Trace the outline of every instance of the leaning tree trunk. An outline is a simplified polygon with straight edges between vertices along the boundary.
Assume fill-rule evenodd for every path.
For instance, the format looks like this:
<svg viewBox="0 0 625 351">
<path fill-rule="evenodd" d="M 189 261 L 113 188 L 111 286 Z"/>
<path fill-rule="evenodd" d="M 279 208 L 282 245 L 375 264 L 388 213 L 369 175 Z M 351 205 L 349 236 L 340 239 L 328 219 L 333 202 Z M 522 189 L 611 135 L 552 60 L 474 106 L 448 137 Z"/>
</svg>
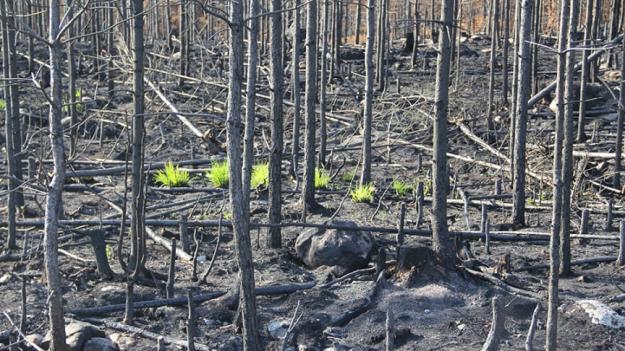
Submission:
<svg viewBox="0 0 625 351">
<path fill-rule="evenodd" d="M 283 144 L 283 105 L 282 103 L 283 95 L 282 35 L 282 0 L 271 0 L 270 10 L 272 13 L 270 18 L 271 22 L 270 34 L 271 50 L 270 69 L 271 73 L 270 88 L 271 110 L 271 141 L 269 173 L 269 223 L 278 225 L 281 221 L 281 180 Z M 268 246 L 272 248 L 281 248 L 281 228 L 278 226 L 273 226 L 269 229 L 268 242 Z"/>
<path fill-rule="evenodd" d="M 60 0 L 49 0 L 49 47 L 50 69 L 50 96 L 49 123 L 50 137 L 53 161 L 53 176 L 48 187 L 48 193 L 46 205 L 44 227 L 45 257 L 45 271 L 48 288 L 48 309 L 51 333 L 50 351 L 62 351 L 66 350 L 65 335 L 65 328 L 62 297 L 62 287 L 59 269 L 58 254 L 58 244 L 57 240 L 58 230 L 59 211 L 62 205 L 62 193 L 65 175 L 65 167 L 62 118 L 62 85 L 61 76 L 62 42 L 56 39 L 60 31 Z"/>
<path fill-rule="evenodd" d="M 614 170 L 613 186 L 617 188 L 620 187 L 620 179 L 622 158 L 623 130 L 623 124 L 625 120 L 625 40 L 622 40 L 622 49 L 621 72 L 620 93 L 619 100 L 617 126 L 615 165 Z"/>
<path fill-rule="evenodd" d="M 546 348 L 549 351 L 553 351 L 557 350 L 558 291 L 560 260 L 559 254 L 560 248 L 560 238 L 562 194 L 562 154 L 564 131 L 564 116 L 566 60 L 567 33 L 568 29 L 570 10 L 570 0 L 562 0 L 561 5 L 560 23 L 558 47 L 557 74 L 557 86 L 556 95 L 557 105 L 553 167 L 553 189 L 552 230 L 550 242 L 550 270 L 548 282 L 548 292 L 549 298 L 547 315 Z"/>
<path fill-rule="evenodd" d="M 307 8 L 306 31 L 306 75 L 305 98 L 305 129 L 304 152 L 303 200 L 304 215 L 308 208 L 314 207 L 316 204 L 314 196 L 314 179 L 315 157 L 315 140 L 316 128 L 315 123 L 316 117 L 315 104 L 317 96 L 317 7 L 317 0 L 309 1 Z"/>
<path fill-rule="evenodd" d="M 574 131 L 574 95 L 575 57 L 574 42 L 577 31 L 577 26 L 579 11 L 579 0 L 571 0 L 567 44 L 568 50 L 566 64 L 565 106 L 564 127 L 564 135 L 562 195 L 560 239 L 560 275 L 567 275 L 571 273 L 570 260 L 571 262 L 570 241 L 571 194 L 571 185 L 573 174 L 573 153 Z"/>
<path fill-rule="evenodd" d="M 258 323 L 256 315 L 256 303 L 254 273 L 251 243 L 249 232 L 249 212 L 246 213 L 246 207 L 243 203 L 243 198 L 241 152 L 240 146 L 241 142 L 241 87 L 243 76 L 243 55 L 229 55 L 229 81 L 228 88 L 226 125 L 227 131 L 227 146 L 229 177 L 229 192 L 236 252 L 238 260 L 241 297 L 243 328 L 243 342 L 244 350 L 254 351 L 259 349 L 258 338 Z M 243 53 L 244 48 L 243 41 L 243 32 L 245 28 L 243 13 L 243 6 L 241 2 L 231 2 L 230 7 L 230 17 L 229 53 Z"/>
<path fill-rule="evenodd" d="M 435 117 L 433 125 L 433 163 L 432 172 L 433 184 L 432 219 L 433 249 L 444 266 L 452 267 L 455 255 L 448 231 L 447 218 L 447 205 L 446 201 L 448 190 L 448 179 L 447 160 L 448 138 L 447 134 L 448 116 L 449 75 L 451 56 L 451 28 L 453 24 L 453 0 L 442 0 L 441 7 L 441 30 L 439 36 L 439 45 L 436 78 L 435 107 Z"/>
<path fill-rule="evenodd" d="M 516 126 L 514 148 L 514 170 L 513 193 L 513 206 L 512 221 L 515 226 L 525 226 L 525 183 L 526 141 L 526 134 L 528 107 L 526 103 L 518 103 L 516 113 Z M 519 68 L 519 81 L 516 83 L 518 87 L 518 95 L 516 101 L 524 102 L 528 100 L 530 93 L 530 82 L 531 48 L 529 43 L 531 32 L 533 5 L 533 0 L 524 0 L 521 4 L 520 33 Z"/>
<path fill-rule="evenodd" d="M 363 125 L 363 165 L 360 180 L 360 185 L 365 185 L 371 181 L 371 132 L 372 126 L 373 92 L 374 67 L 373 62 L 373 49 L 375 37 L 375 0 L 368 0 L 367 5 L 367 34 L 365 58 L 365 65 L 366 79 L 364 108 Z"/>
</svg>

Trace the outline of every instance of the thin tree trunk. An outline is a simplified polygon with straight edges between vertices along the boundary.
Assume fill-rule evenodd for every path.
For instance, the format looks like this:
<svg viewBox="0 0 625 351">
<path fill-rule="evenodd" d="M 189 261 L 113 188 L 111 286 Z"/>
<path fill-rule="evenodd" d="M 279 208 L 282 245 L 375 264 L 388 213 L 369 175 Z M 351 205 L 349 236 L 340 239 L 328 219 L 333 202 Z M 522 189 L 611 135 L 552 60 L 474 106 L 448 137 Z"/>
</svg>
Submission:
<svg viewBox="0 0 625 351">
<path fill-rule="evenodd" d="M 361 16 L 361 1 L 363 0 L 357 0 L 356 7 L 356 12 L 355 33 L 355 44 L 358 45 L 360 44 L 360 36 Z"/>
<path fill-rule="evenodd" d="M 243 203 L 245 207 L 244 213 L 249 213 L 250 182 L 254 156 L 254 140 L 255 118 L 256 84 L 258 61 L 258 54 L 259 20 L 258 15 L 260 12 L 260 5 L 259 0 L 250 0 L 249 10 L 250 24 L 248 55 L 247 77 L 246 86 L 247 86 L 246 99 L 245 129 L 244 136 L 242 175 Z"/>
<path fill-rule="evenodd" d="M 12 249 L 17 248 L 16 237 L 16 222 L 17 218 L 16 211 L 16 191 L 18 184 L 16 173 L 17 164 L 15 156 L 14 143 L 13 139 L 15 134 L 13 130 L 14 120 L 11 95 L 11 80 L 12 76 L 10 70 L 10 50 L 9 30 L 5 0 L 0 0 L 0 15 L 2 22 L 2 45 L 3 67 L 3 81 L 5 104 L 4 112 L 5 116 L 6 149 L 7 165 L 7 190 L 8 194 L 7 199 L 7 248 Z"/>
<path fill-rule="evenodd" d="M 69 79 L 68 83 L 69 91 L 69 103 L 68 108 L 71 122 L 70 131 L 70 144 L 69 157 L 72 158 L 76 153 L 77 134 L 78 114 L 76 105 L 77 101 L 76 78 L 76 65 L 73 44 L 71 40 L 67 44 L 67 55 Z M 65 0 L 69 18 L 73 18 L 73 0 Z M 72 38 L 74 35 L 74 27 L 73 25 L 68 28 L 68 38 Z"/>
<path fill-rule="evenodd" d="M 588 50 L 582 50 L 582 65 L 580 83 L 580 99 L 578 112 L 577 142 L 584 142 L 587 138 L 584 131 L 585 125 L 585 121 L 586 105 L 585 101 L 586 97 L 586 90 L 588 82 L 588 77 L 590 72 L 588 58 Z M 593 24 L 593 17 L 594 0 L 587 0 L 586 12 L 586 16 L 583 47 L 588 47 L 591 43 L 591 31 Z M 620 158 L 620 155 L 616 156 Z"/>
<path fill-rule="evenodd" d="M 270 68 L 271 75 L 270 82 L 271 87 L 270 91 L 271 107 L 271 141 L 269 173 L 269 223 L 281 223 L 281 180 L 283 144 L 283 103 L 282 105 L 283 94 L 282 35 L 282 0 L 271 0 L 270 10 L 272 14 L 270 18 L 271 27 L 270 32 L 271 51 Z M 281 248 L 281 229 L 278 225 L 269 229 L 268 241 L 268 246 L 272 248 Z"/>
<path fill-rule="evenodd" d="M 563 172 L 562 189 L 562 201 L 560 237 L 560 275 L 567 275 L 571 273 L 570 231 L 571 203 L 571 184 L 573 176 L 573 156 L 574 128 L 574 102 L 575 50 L 571 50 L 576 46 L 574 42 L 577 29 L 579 10 L 579 0 L 571 0 L 567 44 L 568 50 L 566 64 L 566 76 L 565 95 L 566 103 L 565 107 L 564 126 Z"/>
<path fill-rule="evenodd" d="M 518 1 L 515 4 L 514 46 L 513 51 L 513 68 L 512 91 L 512 106 L 511 111 L 517 111 L 518 86 L 519 68 L 520 62 L 519 58 L 520 44 L 520 25 L 521 7 Z M 510 119 L 510 133 L 509 150 L 511 162 L 510 165 L 510 173 L 514 184 L 514 162 L 515 164 L 514 156 L 515 142 L 516 136 L 515 136 L 517 117 L 513 112 Z"/>
<path fill-rule="evenodd" d="M 300 143 L 300 123 L 301 117 L 300 113 L 301 107 L 300 84 L 300 71 L 299 67 L 300 53 L 300 26 L 301 22 L 300 17 L 300 8 L 301 0 L 295 0 L 295 8 L 293 18 L 294 24 L 292 60 L 292 98 L 294 107 L 293 124 L 291 159 L 291 166 L 290 172 L 293 178 L 297 180 L 298 178 L 299 155 Z"/>
<path fill-rule="evenodd" d="M 366 77 L 363 125 L 363 165 L 360 180 L 361 185 L 368 184 L 371 180 L 371 138 L 372 120 L 373 98 L 373 80 L 374 76 L 373 53 L 373 49 L 375 37 L 375 0 L 368 0 L 367 5 L 367 34 L 365 58 L 365 67 Z"/>
<path fill-rule="evenodd" d="M 65 338 L 65 327 L 62 297 L 62 287 L 59 269 L 58 254 L 58 218 L 62 200 L 62 192 L 65 175 L 65 167 L 62 119 L 62 85 L 61 76 L 62 42 L 55 39 L 59 33 L 60 25 L 60 0 L 49 0 L 49 32 L 50 84 L 50 94 L 49 123 L 50 137 L 53 161 L 53 177 L 49 184 L 45 215 L 44 237 L 45 247 L 45 272 L 48 288 L 48 310 L 51 334 L 50 351 L 64 351 L 66 347 Z"/>
<path fill-rule="evenodd" d="M 509 50 L 510 28 L 510 0 L 504 0 L 504 10 L 503 47 L 503 61 L 502 68 L 503 72 L 502 95 L 502 101 L 505 106 L 508 106 L 509 100 L 508 101 L 509 87 Z"/>
<path fill-rule="evenodd" d="M 433 248 L 443 265 L 452 267 L 455 255 L 448 231 L 447 218 L 447 205 L 446 201 L 448 190 L 448 177 L 447 160 L 448 138 L 447 134 L 449 76 L 451 55 L 450 31 L 453 24 L 453 0 L 443 0 L 441 4 L 441 31 L 439 37 L 439 46 L 436 79 L 435 108 L 435 117 L 433 125 L 433 164 L 432 171 L 433 185 L 432 216 Z"/>
<path fill-rule="evenodd" d="M 620 177 L 622 166 L 622 155 L 621 155 L 623 147 L 623 124 L 625 120 L 625 39 L 622 43 L 621 77 L 620 87 L 619 106 L 617 125 L 616 147 L 615 154 L 615 164 L 614 171 L 613 186 L 619 188 L 621 184 Z"/>
<path fill-rule="evenodd" d="M 513 193 L 513 210 L 512 221 L 515 226 L 525 226 L 525 173 L 526 151 L 526 134 L 528 106 L 524 103 L 519 103 L 515 112 L 516 116 L 516 126 L 514 147 L 514 170 Z M 531 63 L 531 48 L 529 43 L 531 32 L 533 5 L 532 0 L 524 0 L 521 4 L 521 16 L 520 21 L 521 25 L 520 49 L 519 66 L 518 96 L 516 100 L 524 102 L 529 98 L 530 90 L 529 67 Z"/>
<path fill-rule="evenodd" d="M 323 3 L 322 36 L 321 59 L 320 97 L 319 103 L 320 115 L 319 122 L 320 120 L 320 142 L 318 167 L 322 168 L 325 164 L 326 158 L 327 127 L 326 126 L 326 97 L 328 70 L 327 64 L 328 60 L 327 56 L 328 52 L 328 36 L 329 12 L 329 0 L 324 0 Z"/>
<path fill-rule="evenodd" d="M 495 79 L 496 57 L 496 47 L 497 37 L 495 28 L 498 21 L 498 0 L 492 0 L 492 16 L 491 14 L 492 22 L 493 34 L 491 37 L 490 68 L 489 77 L 488 102 L 487 117 L 487 139 L 489 142 L 493 142 L 492 134 L 494 131 L 493 117 L 494 103 L 494 89 Z"/>
<path fill-rule="evenodd" d="M 316 84 L 317 80 L 317 1 L 313 0 L 308 3 L 306 25 L 307 30 L 306 43 L 306 65 L 305 110 L 305 125 L 304 164 L 303 199 L 304 213 L 306 213 L 308 208 L 314 207 L 316 204 L 314 196 L 314 179 L 315 157 L 315 140 L 316 128 L 315 124 L 316 116 L 315 106 L 317 94 Z"/>
<path fill-rule="evenodd" d="M 144 113 L 145 109 L 144 100 L 144 25 L 143 0 L 133 0 L 133 46 L 134 52 L 133 89 L 134 93 L 133 100 L 133 109 L 132 164 L 132 195 L 131 208 L 133 220 L 131 226 L 131 269 L 134 269 L 133 276 L 135 277 L 143 272 L 145 242 L 143 205 L 144 201 L 144 168 L 143 164 L 144 140 L 145 129 L 144 124 Z"/>
<path fill-rule="evenodd" d="M 550 242 L 550 270 L 548 282 L 548 295 L 549 299 L 548 304 L 546 334 L 546 347 L 547 351 L 553 351 L 557 350 L 558 290 L 560 263 L 560 239 L 562 192 L 562 153 L 564 133 L 564 127 L 566 56 L 567 37 L 570 11 L 570 0 L 562 0 L 561 5 L 557 68 L 557 87 L 556 94 L 557 106 L 555 135 L 553 177 L 552 234 Z"/>
<path fill-rule="evenodd" d="M 256 315 L 256 303 L 254 273 L 251 243 L 249 232 L 249 212 L 246 213 L 246 207 L 243 203 L 242 171 L 241 138 L 240 132 L 241 124 L 241 87 L 243 76 L 243 55 L 229 55 L 229 78 L 227 104 L 228 108 L 226 120 L 227 136 L 227 148 L 229 171 L 229 191 L 231 212 L 233 217 L 233 230 L 238 261 L 241 296 L 241 306 L 243 326 L 243 342 L 244 350 L 253 351 L 259 350 L 258 337 L 258 323 Z M 244 53 L 243 32 L 245 28 L 242 2 L 230 2 L 229 49 L 231 53 Z"/>
</svg>

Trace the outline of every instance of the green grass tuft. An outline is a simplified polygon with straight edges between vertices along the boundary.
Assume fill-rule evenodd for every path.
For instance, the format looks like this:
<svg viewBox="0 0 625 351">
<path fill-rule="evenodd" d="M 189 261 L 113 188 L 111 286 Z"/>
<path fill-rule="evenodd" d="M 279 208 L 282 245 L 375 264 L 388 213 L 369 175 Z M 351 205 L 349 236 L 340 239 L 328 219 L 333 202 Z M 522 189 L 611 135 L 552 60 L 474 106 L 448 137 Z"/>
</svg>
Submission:
<svg viewBox="0 0 625 351">
<path fill-rule="evenodd" d="M 6 108 L 6 101 L 4 99 L 0 99 L 0 110 L 5 110 Z"/>
<path fill-rule="evenodd" d="M 356 170 L 354 169 L 352 170 L 347 171 L 341 175 L 341 180 L 345 182 L 349 182 L 356 177 Z"/>
<path fill-rule="evenodd" d="M 397 195 L 402 197 L 406 196 L 411 189 L 412 187 L 407 183 L 403 181 L 398 179 L 394 179 L 391 184 L 391 186 L 394 190 Z"/>
<path fill-rule="evenodd" d="M 316 168 L 315 171 L 314 185 L 315 189 L 327 189 L 331 179 L 331 177 L 326 170 Z"/>
<path fill-rule="evenodd" d="M 206 175 L 209 180 L 215 187 L 220 188 L 227 188 L 229 184 L 229 176 L 228 163 L 225 159 L 224 161 L 220 161 L 212 163 L 211 168 L 207 171 Z"/>
<path fill-rule="evenodd" d="M 351 197 L 353 202 L 358 203 L 368 203 L 372 202 L 375 192 L 375 188 L 373 184 L 369 183 L 370 184 L 359 185 L 351 191 Z"/>
<path fill-rule="evenodd" d="M 158 184 L 169 187 L 181 187 L 188 186 L 190 179 L 190 175 L 188 171 L 183 170 L 176 166 L 171 162 L 167 162 L 164 169 L 156 171 L 154 177 L 154 181 Z"/>
<path fill-rule="evenodd" d="M 253 165 L 250 183 L 252 189 L 256 189 L 257 190 L 263 188 L 267 188 L 269 184 L 269 165 L 268 161 L 263 163 L 259 163 L 254 166 Z"/>
</svg>

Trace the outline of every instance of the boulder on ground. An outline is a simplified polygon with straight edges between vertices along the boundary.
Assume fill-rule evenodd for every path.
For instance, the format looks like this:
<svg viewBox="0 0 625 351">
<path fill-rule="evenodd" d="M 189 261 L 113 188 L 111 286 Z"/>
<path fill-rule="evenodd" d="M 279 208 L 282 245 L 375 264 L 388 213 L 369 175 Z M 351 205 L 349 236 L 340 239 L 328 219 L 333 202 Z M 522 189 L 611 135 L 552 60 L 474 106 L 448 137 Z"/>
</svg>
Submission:
<svg viewBox="0 0 625 351">
<path fill-rule="evenodd" d="M 91 338 L 105 337 L 104 331 L 92 324 L 80 321 L 73 321 L 65 326 L 66 342 L 69 351 L 81 351 L 88 340 L 93 339 Z M 52 334 L 48 333 L 43 344 L 46 345 L 50 342 Z"/>
<path fill-rule="evenodd" d="M 351 229 L 333 229 L 311 228 L 304 231 L 298 236 L 295 245 L 295 249 L 298 256 L 309 268 L 316 268 L 322 266 L 329 266 L 334 267 L 335 273 L 341 275 L 354 270 L 365 267 L 369 262 L 374 245 L 374 241 L 370 233 L 359 230 L 355 222 L 349 221 L 334 221 L 329 225 L 343 226 Z"/>
</svg>

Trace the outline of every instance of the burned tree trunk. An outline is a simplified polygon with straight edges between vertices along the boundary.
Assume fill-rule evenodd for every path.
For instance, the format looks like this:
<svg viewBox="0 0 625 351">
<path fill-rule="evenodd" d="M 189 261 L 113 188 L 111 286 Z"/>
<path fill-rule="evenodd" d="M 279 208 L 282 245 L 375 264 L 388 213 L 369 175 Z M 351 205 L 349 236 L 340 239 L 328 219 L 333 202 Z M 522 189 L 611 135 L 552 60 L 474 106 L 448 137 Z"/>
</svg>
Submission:
<svg viewBox="0 0 625 351">
<path fill-rule="evenodd" d="M 50 138 L 53 161 L 53 177 L 49 184 L 45 213 L 44 239 L 45 245 L 44 255 L 45 259 L 45 272 L 49 294 L 48 307 L 51 334 L 50 351 L 62 351 L 66 349 L 65 336 L 65 327 L 62 297 L 62 287 L 59 269 L 58 254 L 58 244 L 57 240 L 58 232 L 59 211 L 62 206 L 62 193 L 65 175 L 65 153 L 63 141 L 62 112 L 62 84 L 61 77 L 62 43 L 56 39 L 60 31 L 60 0 L 49 0 L 49 47 L 50 69 L 50 93 L 49 124 Z"/>
<path fill-rule="evenodd" d="M 303 200 L 304 214 L 308 208 L 316 207 L 314 195 L 315 144 L 316 125 L 315 127 L 316 113 L 315 109 L 317 94 L 316 86 L 317 79 L 317 1 L 310 1 L 307 7 L 306 32 L 306 76 L 305 99 L 305 132 L 304 155 Z"/>
<path fill-rule="evenodd" d="M 133 275 L 135 277 L 143 272 L 145 252 L 145 236 L 144 215 L 143 211 L 144 205 L 144 170 L 143 163 L 145 126 L 144 125 L 144 114 L 145 110 L 144 99 L 144 25 L 143 2 L 140 0 L 133 0 L 133 49 L 134 53 L 133 88 L 133 98 L 132 157 L 132 193 L 131 210 L 132 214 L 131 233 L 131 252 L 130 267 L 134 270 Z"/>
<path fill-rule="evenodd" d="M 578 113 L 578 121 L 576 141 L 578 142 L 582 142 L 586 140 L 586 136 L 584 131 L 585 123 L 585 119 L 586 105 L 585 101 L 586 97 L 586 90 L 588 82 L 588 78 L 590 71 L 588 56 L 588 50 L 582 50 L 582 63 L 580 83 L 580 97 Z M 586 11 L 586 17 L 584 35 L 583 46 L 588 47 L 591 42 L 591 29 L 593 25 L 593 14 L 594 0 L 587 0 Z"/>
<path fill-rule="evenodd" d="M 562 194 L 562 154 L 564 131 L 564 127 L 566 56 L 567 37 L 570 11 L 570 0 L 562 0 L 561 4 L 560 23 L 558 46 L 557 75 L 557 88 L 556 95 L 557 105 L 553 167 L 553 186 L 552 231 L 550 241 L 550 270 L 548 282 L 548 292 L 549 296 L 547 316 L 546 345 L 546 350 L 551 351 L 557 349 L 558 293 L 560 262 L 560 238 Z"/>
<path fill-rule="evenodd" d="M 620 187 L 620 179 L 622 164 L 623 125 L 625 121 L 625 40 L 623 40 L 622 47 L 621 74 L 620 90 L 618 112 L 617 127 L 615 159 L 613 186 L 617 188 Z"/>
<path fill-rule="evenodd" d="M 270 12 L 272 12 L 270 33 L 271 49 L 270 69 L 271 73 L 270 83 L 271 87 L 270 91 L 271 105 L 271 141 L 269 174 L 269 222 L 276 224 L 281 223 L 281 181 L 283 142 L 283 105 L 282 103 L 283 95 L 282 35 L 282 0 L 271 0 Z M 281 228 L 278 226 L 274 226 L 269 229 L 268 246 L 272 248 L 277 248 L 281 247 Z"/>
<path fill-rule="evenodd" d="M 301 117 L 300 113 L 301 105 L 299 67 L 300 57 L 300 11 L 299 7 L 302 0 L 295 0 L 295 9 L 293 15 L 293 40 L 292 63 L 292 90 L 293 88 L 292 98 L 294 107 L 293 124 L 293 130 L 291 148 L 291 161 L 290 172 L 292 177 L 297 180 L 298 176 L 299 151 L 300 147 L 300 122 Z"/>
<path fill-rule="evenodd" d="M 514 148 L 514 156 L 513 199 L 513 208 L 512 221 L 515 226 L 525 226 L 525 168 L 526 134 L 528 107 L 526 103 L 517 103 L 515 112 L 516 116 L 516 126 Z M 531 61 L 531 48 L 529 43 L 531 32 L 533 5 L 532 0 L 524 0 L 521 4 L 521 16 L 520 21 L 521 25 L 519 42 L 520 46 L 519 68 L 518 91 L 516 101 L 525 102 L 529 98 L 530 90 L 529 68 Z"/>
<path fill-rule="evenodd" d="M 454 256 L 453 246 L 448 232 L 447 217 L 447 205 L 446 201 L 448 190 L 448 182 L 447 155 L 448 143 L 447 128 L 449 88 L 449 76 L 451 56 L 451 28 L 453 24 L 453 0 L 442 0 L 441 7 L 441 33 L 439 37 L 439 43 L 436 79 L 435 106 L 435 116 L 433 126 L 433 160 L 432 175 L 433 181 L 432 220 L 433 248 L 443 265 L 452 267 Z"/>
<path fill-rule="evenodd" d="M 564 141 L 562 172 L 562 201 L 560 239 L 560 275 L 567 275 L 571 273 L 570 263 L 571 259 L 570 246 L 571 189 L 571 184 L 573 176 L 573 153 L 574 131 L 574 90 L 575 58 L 574 41 L 577 30 L 577 26 L 579 10 L 579 0 L 571 0 L 568 31 L 567 42 L 566 76 L 565 89 Z"/>
<path fill-rule="evenodd" d="M 320 123 L 320 135 L 319 156 L 318 167 L 323 167 L 326 161 L 326 147 L 327 137 L 326 114 L 326 94 L 328 79 L 327 67 L 328 59 L 327 57 L 328 53 L 328 40 L 329 8 L 329 0 L 323 0 L 323 17 L 321 27 L 322 32 L 321 47 L 321 69 L 319 106 L 320 110 L 320 115 L 319 119 Z M 331 73 L 334 69 L 330 69 Z"/>
<path fill-rule="evenodd" d="M 360 185 L 365 185 L 371 181 L 371 140 L 373 97 L 373 80 L 374 76 L 373 53 L 373 49 L 375 37 L 375 0 L 368 0 L 367 5 L 367 34 L 365 58 L 365 67 L 366 77 L 363 124 L 363 165 L 360 180 Z"/>
<path fill-rule="evenodd" d="M 13 103 L 11 86 L 12 86 L 11 80 L 12 76 L 11 71 L 10 54 L 13 50 L 10 49 L 11 41 L 9 38 L 9 29 L 7 16 L 6 4 L 5 0 L 0 0 L 0 17 L 2 21 L 2 47 L 3 69 L 3 79 L 5 103 L 4 111 L 5 117 L 6 150 L 7 172 L 7 193 L 7 230 L 8 234 L 7 241 L 7 248 L 12 249 L 17 248 L 16 237 L 16 225 L 17 215 L 16 211 L 17 205 L 16 200 L 17 188 L 18 184 L 17 171 L 18 164 L 16 158 L 15 141 L 14 143 L 15 134 L 13 121 L 17 118 L 13 115 L 14 110 L 12 107 Z"/>
<path fill-rule="evenodd" d="M 246 99 L 245 130 L 244 137 L 242 175 L 243 203 L 245 207 L 244 213 L 249 213 L 249 202 L 250 190 L 251 172 L 253 167 L 254 145 L 255 111 L 256 99 L 256 84 L 258 61 L 259 14 L 260 12 L 260 5 L 259 0 L 250 0 L 249 10 L 250 22 L 247 75 L 246 88 L 247 86 Z"/>
<path fill-rule="evenodd" d="M 228 108 L 226 118 L 229 185 L 230 206 L 233 219 L 233 228 L 236 252 L 238 261 L 241 297 L 241 306 L 243 326 L 243 345 L 245 350 L 258 350 L 258 323 L 256 315 L 256 304 L 254 272 L 251 243 L 249 232 L 249 213 L 243 203 L 244 199 L 241 174 L 242 170 L 241 140 L 240 130 L 241 126 L 241 87 L 243 76 L 243 55 L 229 55 L 229 77 L 227 104 Z M 243 3 L 233 1 L 230 5 L 229 47 L 230 53 L 242 53 L 244 49 L 243 40 L 243 32 L 245 28 L 243 16 Z"/>
</svg>

